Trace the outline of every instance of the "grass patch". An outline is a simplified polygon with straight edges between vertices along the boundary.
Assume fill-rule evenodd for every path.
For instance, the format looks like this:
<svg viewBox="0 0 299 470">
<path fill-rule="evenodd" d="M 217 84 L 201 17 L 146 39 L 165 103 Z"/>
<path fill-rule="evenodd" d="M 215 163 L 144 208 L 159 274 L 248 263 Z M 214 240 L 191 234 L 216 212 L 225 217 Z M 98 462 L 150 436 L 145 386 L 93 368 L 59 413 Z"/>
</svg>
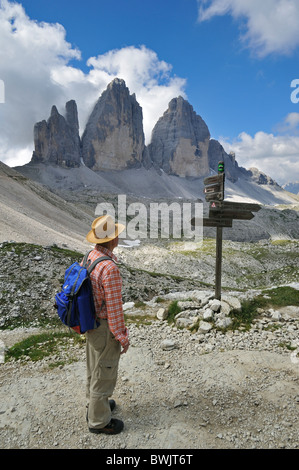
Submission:
<svg viewBox="0 0 299 470">
<path fill-rule="evenodd" d="M 242 327 L 246 329 L 250 329 L 253 320 L 259 316 L 258 309 L 264 309 L 276 307 L 283 307 L 291 305 L 299 306 L 299 291 L 288 286 L 285 286 L 263 291 L 263 293 L 255 298 L 250 300 L 243 301 L 241 311 L 233 310 L 230 315 L 232 319 L 232 325 L 228 328 L 234 330 Z"/>
<path fill-rule="evenodd" d="M 177 314 L 180 313 L 181 309 L 178 305 L 178 300 L 171 302 L 168 308 L 167 322 L 170 324 L 174 322 L 174 319 Z"/>
<path fill-rule="evenodd" d="M 22 318 L 21 314 L 19 317 L 15 318 L 8 319 L 5 323 L 5 325 L 0 328 L 0 331 L 11 330 L 18 328 L 27 328 L 32 327 L 43 328 L 47 329 L 49 327 L 53 329 L 61 327 L 62 323 L 58 316 L 50 316 L 47 309 L 42 309 L 38 306 L 33 305 L 30 313 L 35 313 L 34 320 L 31 315 L 31 317 L 24 317 Z"/>
<path fill-rule="evenodd" d="M 71 339 L 76 343 L 82 344 L 83 342 L 81 336 L 67 331 L 59 332 L 43 333 L 31 336 L 17 343 L 10 348 L 8 350 L 5 354 L 5 362 L 27 358 L 32 361 L 38 361 L 55 354 L 58 350 L 58 347 L 62 345 L 67 341 Z"/>
<path fill-rule="evenodd" d="M 146 305 L 143 301 L 139 300 L 138 300 L 136 302 L 135 300 L 134 307 L 137 308 L 143 309 L 147 306 Z"/>
<path fill-rule="evenodd" d="M 84 255 L 76 251 L 71 250 L 63 248 L 61 248 L 55 245 L 53 245 L 49 248 L 55 253 L 59 253 L 67 257 L 69 257 L 75 260 L 80 260 L 82 259 Z"/>
<path fill-rule="evenodd" d="M 265 300 L 269 302 L 270 301 L 273 306 L 282 307 L 292 305 L 299 306 L 299 291 L 293 288 L 288 286 L 283 286 L 285 287 L 280 287 L 264 291 L 264 296 L 266 296 Z M 270 299 L 266 298 L 270 296 Z"/>
<path fill-rule="evenodd" d="M 16 242 L 6 242 L 2 244 L 1 250 L 4 252 L 11 252 L 11 251 L 18 255 L 31 253 L 33 251 L 42 252 L 43 248 L 39 245 L 32 244 L 28 243 Z"/>
<path fill-rule="evenodd" d="M 126 324 L 133 324 L 137 326 L 137 327 L 143 325 L 151 325 L 155 319 L 154 317 L 147 315 L 134 315 L 124 314 Z"/>
<path fill-rule="evenodd" d="M 247 300 L 242 302 L 241 311 L 233 310 L 230 315 L 232 320 L 232 324 L 230 325 L 229 329 L 234 330 L 241 328 L 246 328 L 244 329 L 249 330 L 254 319 L 258 316 L 257 309 L 262 307 L 257 299 L 252 300 Z"/>
</svg>

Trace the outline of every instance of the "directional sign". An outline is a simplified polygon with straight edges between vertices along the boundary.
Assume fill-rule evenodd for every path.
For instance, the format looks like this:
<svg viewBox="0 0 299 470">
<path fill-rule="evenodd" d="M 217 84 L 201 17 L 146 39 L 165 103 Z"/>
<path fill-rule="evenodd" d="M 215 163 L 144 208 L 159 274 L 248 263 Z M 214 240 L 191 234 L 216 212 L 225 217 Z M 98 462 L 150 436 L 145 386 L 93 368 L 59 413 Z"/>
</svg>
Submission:
<svg viewBox="0 0 299 470">
<path fill-rule="evenodd" d="M 260 206 L 258 204 L 242 203 L 238 203 L 227 201 L 217 202 L 219 201 L 213 201 L 210 205 L 209 217 L 213 219 L 215 218 L 222 219 L 222 218 L 227 219 L 251 220 L 255 216 L 251 212 L 256 212 L 260 210 Z"/>
<path fill-rule="evenodd" d="M 204 188 L 206 202 L 210 202 L 209 213 L 209 217 L 202 220 L 203 226 L 208 227 L 216 227 L 216 256 L 215 279 L 215 298 L 221 300 L 221 280 L 222 258 L 222 242 L 223 228 L 228 227 L 232 227 L 233 219 L 247 220 L 251 220 L 254 216 L 253 212 L 258 212 L 261 208 L 258 204 L 224 201 L 224 185 L 225 179 L 224 166 L 224 162 L 221 160 L 218 164 L 218 174 L 204 179 L 205 190 Z M 196 220 L 194 217 L 191 221 L 192 225 L 195 225 Z"/>
<path fill-rule="evenodd" d="M 191 220 L 191 224 L 192 226 L 199 225 L 202 223 L 203 226 L 208 227 L 224 227 L 231 228 L 232 226 L 232 219 L 220 219 L 215 218 L 215 219 L 206 218 L 200 219 L 192 218 Z"/>
<path fill-rule="evenodd" d="M 203 226 L 208 227 L 224 227 L 231 228 L 232 226 L 232 219 L 225 219 L 217 218 L 213 219 L 209 218 L 203 218 Z"/>
<path fill-rule="evenodd" d="M 223 199 L 223 193 L 222 191 L 220 192 L 215 192 L 208 194 L 206 194 L 205 198 L 207 202 L 214 201 L 222 201 Z"/>
<path fill-rule="evenodd" d="M 205 194 L 207 194 L 215 192 L 220 192 L 221 188 L 219 187 L 222 185 L 218 184 L 212 184 L 214 185 L 207 186 L 204 190 Z"/>
<path fill-rule="evenodd" d="M 226 207 L 224 210 L 218 212 L 214 211 L 209 212 L 209 217 L 213 219 L 215 218 L 218 219 L 233 219 L 246 220 L 250 220 L 255 216 L 249 211 L 232 211 L 228 209 L 227 211 Z"/>
<path fill-rule="evenodd" d="M 223 174 L 219 174 L 217 175 L 213 175 L 215 176 L 208 177 L 204 179 L 204 184 L 207 185 L 218 183 L 219 185 L 223 180 Z"/>
<path fill-rule="evenodd" d="M 212 201 L 222 201 L 224 198 L 224 173 L 213 176 L 205 178 L 204 181 L 205 187 L 204 191 L 206 195 L 205 198 L 207 202 Z"/>
<path fill-rule="evenodd" d="M 220 202 L 216 201 L 210 203 L 210 210 L 213 211 L 218 211 L 224 208 L 229 209 L 233 211 L 235 210 L 236 211 L 240 210 L 241 211 L 246 210 L 254 212 L 258 212 L 261 208 L 262 207 L 258 204 L 250 203 L 234 202 L 228 201 L 224 201 Z"/>
</svg>

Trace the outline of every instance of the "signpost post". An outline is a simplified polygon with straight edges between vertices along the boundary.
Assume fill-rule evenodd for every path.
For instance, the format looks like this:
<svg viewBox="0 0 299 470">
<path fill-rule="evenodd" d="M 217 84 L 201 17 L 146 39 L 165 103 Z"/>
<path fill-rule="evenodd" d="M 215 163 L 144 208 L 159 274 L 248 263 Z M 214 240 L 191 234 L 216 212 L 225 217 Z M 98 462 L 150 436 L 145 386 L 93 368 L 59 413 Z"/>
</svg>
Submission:
<svg viewBox="0 0 299 470">
<path fill-rule="evenodd" d="M 219 300 L 221 299 L 221 281 L 222 259 L 222 248 L 223 232 L 223 228 L 220 224 L 216 229 L 216 257 L 215 280 L 215 298 Z M 224 183 L 225 179 L 224 166 L 224 162 L 218 162 L 218 167 L 219 187 L 220 191 L 217 194 L 217 200 L 222 202 L 224 199 Z M 209 186 L 205 189 L 209 188 Z M 209 216 L 210 218 L 210 213 Z"/>
<path fill-rule="evenodd" d="M 253 212 L 257 212 L 262 208 L 257 204 L 224 201 L 224 185 L 225 181 L 224 162 L 220 161 L 218 164 L 218 174 L 204 179 L 205 189 L 205 200 L 210 203 L 209 208 L 209 217 L 203 219 L 203 226 L 210 227 L 216 227 L 216 257 L 215 280 L 215 298 L 221 301 L 221 282 L 222 258 L 223 228 L 231 228 L 234 219 L 241 220 L 251 220 L 254 216 Z"/>
</svg>

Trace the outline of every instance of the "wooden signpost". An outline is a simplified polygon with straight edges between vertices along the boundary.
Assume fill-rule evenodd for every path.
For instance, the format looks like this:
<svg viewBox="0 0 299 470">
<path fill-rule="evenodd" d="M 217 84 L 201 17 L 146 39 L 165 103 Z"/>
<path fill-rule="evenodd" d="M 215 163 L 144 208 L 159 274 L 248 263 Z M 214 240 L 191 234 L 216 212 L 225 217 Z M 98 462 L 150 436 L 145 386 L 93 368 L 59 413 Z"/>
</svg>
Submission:
<svg viewBox="0 0 299 470">
<path fill-rule="evenodd" d="M 205 200 L 210 203 L 209 210 L 209 217 L 203 219 L 203 226 L 210 227 L 216 227 L 216 257 L 215 280 L 215 298 L 219 300 L 221 299 L 221 281 L 222 259 L 222 252 L 223 228 L 231 228 L 234 219 L 239 220 L 251 220 L 254 216 L 253 212 L 257 212 L 262 208 L 257 204 L 224 201 L 224 185 L 225 181 L 224 162 L 218 162 L 218 175 L 208 177 L 204 179 L 205 189 Z"/>
</svg>

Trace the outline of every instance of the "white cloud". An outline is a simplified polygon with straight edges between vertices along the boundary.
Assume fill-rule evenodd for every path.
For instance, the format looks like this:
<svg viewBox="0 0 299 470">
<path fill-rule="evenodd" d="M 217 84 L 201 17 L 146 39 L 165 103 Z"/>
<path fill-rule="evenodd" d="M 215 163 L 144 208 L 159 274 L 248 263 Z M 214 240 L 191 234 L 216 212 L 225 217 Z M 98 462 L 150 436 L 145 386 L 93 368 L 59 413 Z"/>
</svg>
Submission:
<svg viewBox="0 0 299 470">
<path fill-rule="evenodd" d="M 88 65 L 93 66 L 93 70 L 90 73 L 90 77 L 95 83 L 101 79 L 105 73 L 107 83 L 116 77 L 123 78 L 131 92 L 136 93 L 137 100 L 143 109 L 144 129 L 147 141 L 149 141 L 153 127 L 159 118 L 167 108 L 170 100 L 174 97 L 181 95 L 185 96 L 184 90 L 185 80 L 180 78 L 171 76 L 171 66 L 165 62 L 159 60 L 157 54 L 143 46 L 137 48 L 132 46 L 117 50 L 110 51 L 106 54 L 95 57 L 89 59 Z"/>
<path fill-rule="evenodd" d="M 299 30 L 298 26 L 299 8 L 299 4 L 298 0 L 198 0 L 199 16 L 199 21 L 206 21 L 217 15 L 224 15 L 229 14 L 235 19 L 242 22 L 242 26 L 246 30 L 241 36 L 242 42 L 247 45 L 258 55 L 262 57 L 272 53 L 277 53 L 285 55 L 291 54 L 299 44 Z"/>
<path fill-rule="evenodd" d="M 21 4 L 4 0 L 0 0 L 0 78 L 5 86 L 5 104 L 0 103 L 0 159 L 12 166 L 28 162 L 31 158 L 33 147 L 33 127 L 36 122 L 48 118 L 53 103 L 62 114 L 67 100 L 76 99 L 80 122 L 80 129 L 82 133 L 89 114 L 96 101 L 111 80 L 117 76 L 124 79 L 131 93 L 135 93 L 137 100 L 143 108 L 145 135 L 148 141 L 153 125 L 166 109 L 170 100 L 180 94 L 184 96 L 185 80 L 174 76 L 170 65 L 159 59 L 156 53 L 144 47 L 127 47 L 90 58 L 87 64 L 91 69 L 85 74 L 80 68 L 81 52 L 66 41 L 66 32 L 62 25 L 34 21 L 29 18 Z"/>
<path fill-rule="evenodd" d="M 255 167 L 271 177 L 281 185 L 287 182 L 299 180 L 299 136 L 279 135 L 269 134 L 262 132 L 257 132 L 253 137 L 243 131 L 235 140 L 230 142 L 226 139 L 220 139 L 221 142 L 226 152 L 234 151 L 236 155 L 236 159 L 239 165 L 246 168 Z"/>
</svg>

